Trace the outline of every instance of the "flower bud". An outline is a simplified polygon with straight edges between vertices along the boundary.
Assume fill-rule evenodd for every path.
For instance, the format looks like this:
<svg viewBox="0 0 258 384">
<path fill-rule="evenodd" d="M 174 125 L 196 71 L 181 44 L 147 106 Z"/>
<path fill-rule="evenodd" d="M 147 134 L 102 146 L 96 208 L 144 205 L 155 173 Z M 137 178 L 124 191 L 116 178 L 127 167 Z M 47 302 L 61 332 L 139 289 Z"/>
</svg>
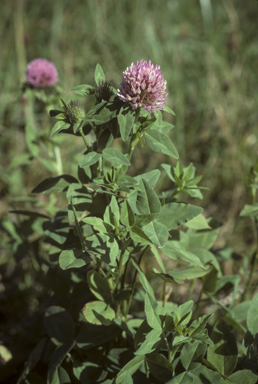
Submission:
<svg viewBox="0 0 258 384">
<path fill-rule="evenodd" d="M 85 118 L 86 114 L 86 112 L 83 106 L 79 101 L 80 100 L 71 100 L 67 103 L 69 104 L 66 104 L 63 102 L 64 107 L 68 120 L 72 125 L 77 123 L 77 122 L 82 120 Z"/>
<path fill-rule="evenodd" d="M 109 101 L 110 97 L 114 94 L 111 88 L 109 83 L 106 81 L 101 81 L 98 86 L 95 87 L 95 97 L 97 102 L 100 103 L 102 100 Z"/>
</svg>

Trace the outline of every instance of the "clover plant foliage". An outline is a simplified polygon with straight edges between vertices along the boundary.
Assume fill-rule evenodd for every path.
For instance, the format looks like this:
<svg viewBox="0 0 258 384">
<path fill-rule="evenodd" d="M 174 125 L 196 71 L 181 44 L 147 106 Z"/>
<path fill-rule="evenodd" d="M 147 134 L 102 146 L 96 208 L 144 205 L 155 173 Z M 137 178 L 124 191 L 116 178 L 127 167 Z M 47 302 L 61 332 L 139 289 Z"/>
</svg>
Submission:
<svg viewBox="0 0 258 384">
<path fill-rule="evenodd" d="M 235 336 L 233 328 L 244 334 L 242 351 L 251 362 L 256 356 L 257 342 L 256 307 L 257 297 L 244 303 L 237 302 L 240 281 L 238 275 L 223 276 L 220 262 L 225 254 L 213 251 L 220 226 L 212 220 L 206 220 L 200 206 L 183 202 L 202 198 L 205 187 L 199 186 L 201 179 L 192 163 L 184 167 L 171 137 L 172 124 L 162 119 L 175 113 L 165 104 L 167 97 L 166 82 L 159 66 L 140 60 L 128 67 L 117 90 L 107 81 L 102 67 L 97 63 L 95 74 L 95 85 L 78 85 L 71 90 L 81 99 L 60 100 L 50 111 L 51 118 L 55 120 L 50 135 L 50 143 L 56 150 L 58 164 L 63 149 L 58 137 L 69 134 L 69 146 L 81 139 L 81 151 L 71 159 L 73 174 L 64 173 L 65 166 L 48 165 L 55 173 L 38 184 L 33 190 L 34 194 L 45 194 L 50 198 L 44 214 L 27 211 L 17 211 L 15 213 L 33 218 L 42 228 L 40 236 L 48 251 L 48 276 L 51 295 L 44 305 L 43 330 L 38 336 L 38 341 L 28 358 L 28 363 L 18 381 L 31 384 L 40 364 L 48 367 L 40 382 L 50 384 L 79 383 L 125 384 L 140 383 L 244 383 L 246 378 L 253 384 L 257 383 L 257 363 L 252 371 L 239 359 L 239 341 Z M 159 168 L 135 176 L 132 171 L 135 159 L 133 155 L 136 146 L 146 146 L 148 150 L 162 154 L 163 161 Z M 29 64 L 26 79 L 33 84 L 33 71 L 40 71 L 40 79 L 36 78 L 35 85 L 42 87 L 54 84 L 57 76 L 50 64 L 42 61 Z M 229 307 L 220 302 L 217 295 L 229 284 L 233 285 L 233 293 Z M 185 285 L 184 301 L 173 302 L 170 298 L 171 291 Z M 223 318 L 219 318 L 210 307 L 203 309 L 201 298 L 223 310 Z M 241 215 L 257 216 L 257 205 L 246 205 Z M 202 285 L 199 300 L 192 301 L 192 290 L 196 281 Z M 31 156 L 40 158 L 35 138 L 29 138 Z M 17 248 L 21 241 L 14 228 L 6 223 L 6 228 L 16 238 Z M 167 179 L 168 188 L 160 192 L 159 184 L 162 177 Z M 247 319 L 247 330 L 243 323 Z M 242 309 L 248 314 L 243 316 Z"/>
</svg>

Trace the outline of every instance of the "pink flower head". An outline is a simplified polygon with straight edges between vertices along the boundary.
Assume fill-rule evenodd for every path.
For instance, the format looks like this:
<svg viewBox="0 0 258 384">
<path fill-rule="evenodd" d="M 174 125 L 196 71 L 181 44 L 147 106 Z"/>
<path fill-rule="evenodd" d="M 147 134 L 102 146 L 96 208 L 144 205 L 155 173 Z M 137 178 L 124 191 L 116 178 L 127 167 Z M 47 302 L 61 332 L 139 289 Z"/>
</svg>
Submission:
<svg viewBox="0 0 258 384">
<path fill-rule="evenodd" d="M 132 102 L 133 108 L 143 107 L 151 113 L 157 110 L 162 110 L 163 107 L 168 94 L 165 91 L 167 82 L 164 79 L 164 77 L 159 65 L 154 66 L 151 62 L 151 60 L 147 61 L 142 60 L 135 63 L 137 64 L 132 63 L 123 74 L 123 81 L 119 84 L 118 97 L 125 102 Z"/>
<path fill-rule="evenodd" d="M 58 77 L 58 73 L 56 68 L 53 63 L 45 59 L 39 58 L 31 61 L 27 66 L 26 75 L 26 79 L 27 83 L 29 83 L 35 86 L 40 87 L 52 86 L 56 84 L 57 82 Z"/>
</svg>

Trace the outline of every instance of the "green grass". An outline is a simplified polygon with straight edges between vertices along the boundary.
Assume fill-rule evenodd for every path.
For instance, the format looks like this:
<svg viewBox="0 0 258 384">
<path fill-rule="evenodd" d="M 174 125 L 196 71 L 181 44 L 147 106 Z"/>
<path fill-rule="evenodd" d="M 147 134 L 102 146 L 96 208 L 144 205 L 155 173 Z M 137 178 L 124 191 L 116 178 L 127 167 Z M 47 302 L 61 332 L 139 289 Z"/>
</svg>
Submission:
<svg viewBox="0 0 258 384">
<path fill-rule="evenodd" d="M 116 88 L 122 77 L 122 71 L 133 62 L 142 58 L 160 64 L 167 81 L 169 94 L 167 103 L 176 113 L 172 135 L 184 166 L 192 161 L 197 168 L 197 174 L 203 174 L 202 185 L 211 189 L 204 193 L 203 205 L 206 213 L 226 222 L 230 234 L 240 210 L 247 199 L 244 180 L 257 151 L 258 145 L 256 132 L 258 117 L 257 107 L 258 95 L 256 21 L 258 6 L 257 1 L 223 0 L 210 1 L 184 0 L 157 1 L 153 0 L 105 0 L 72 1 L 62 0 L 38 2 L 30 0 L 4 2 L 0 7 L 2 13 L 0 31 L 1 47 L 0 78 L 2 90 L 0 98 L 1 166 L 1 194 L 4 198 L 0 212 L 7 213 L 9 198 L 26 194 L 42 178 L 37 164 L 9 171 L 8 167 L 15 156 L 25 151 L 24 129 L 24 102 L 20 91 L 27 63 L 34 58 L 43 57 L 54 62 L 59 72 L 59 84 L 64 88 L 67 100 L 71 95 L 70 89 L 79 84 L 90 83 L 97 63 L 101 64 L 108 78 Z M 135 158 L 135 169 L 148 168 L 149 163 L 163 161 L 159 156 L 150 158 L 149 152 L 138 150 L 139 157 Z"/>
</svg>

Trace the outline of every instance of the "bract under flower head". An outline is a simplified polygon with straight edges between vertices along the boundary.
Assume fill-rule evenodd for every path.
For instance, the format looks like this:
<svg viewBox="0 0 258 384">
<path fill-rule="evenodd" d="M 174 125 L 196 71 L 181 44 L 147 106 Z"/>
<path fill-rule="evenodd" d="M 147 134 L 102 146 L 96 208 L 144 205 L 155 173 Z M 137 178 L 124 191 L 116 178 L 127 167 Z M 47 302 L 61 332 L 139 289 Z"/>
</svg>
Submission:
<svg viewBox="0 0 258 384">
<path fill-rule="evenodd" d="M 40 58 L 32 60 L 29 64 L 28 64 L 26 72 L 26 82 L 35 86 L 40 87 L 52 86 L 56 84 L 58 79 L 58 73 L 56 68 L 53 63 L 45 59 Z"/>
<path fill-rule="evenodd" d="M 74 124 L 81 120 L 85 118 L 86 114 L 86 112 L 82 104 L 77 100 L 72 100 L 67 104 L 63 103 L 66 113 L 68 120 L 71 124 Z"/>
<path fill-rule="evenodd" d="M 135 63 L 137 64 L 132 63 L 123 74 L 123 81 L 119 84 L 118 97 L 125 102 L 131 102 L 134 108 L 143 107 L 151 113 L 157 110 L 162 110 L 163 107 L 168 94 L 165 91 L 167 82 L 164 79 L 164 77 L 159 65 L 154 66 L 151 62 L 151 60 L 147 61 L 142 60 Z"/>
</svg>

